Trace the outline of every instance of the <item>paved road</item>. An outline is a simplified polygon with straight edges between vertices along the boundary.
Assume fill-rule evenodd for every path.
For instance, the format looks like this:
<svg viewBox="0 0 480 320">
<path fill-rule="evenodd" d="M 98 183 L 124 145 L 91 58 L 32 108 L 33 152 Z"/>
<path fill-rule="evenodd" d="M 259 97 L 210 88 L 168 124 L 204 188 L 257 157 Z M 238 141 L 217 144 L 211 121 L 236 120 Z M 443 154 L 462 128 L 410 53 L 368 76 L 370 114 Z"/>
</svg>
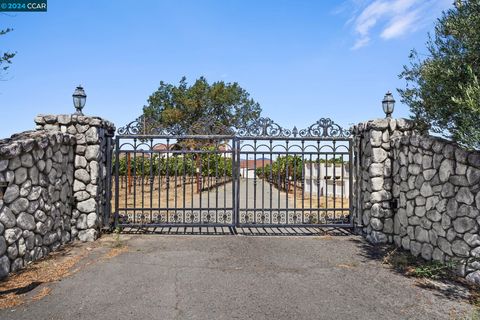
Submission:
<svg viewBox="0 0 480 320">
<path fill-rule="evenodd" d="M 53 289 L 51 294 L 41 300 L 20 306 L 13 310 L 0 310 L 0 319 L 211 319 L 450 319 L 452 315 L 469 314 L 470 306 L 463 302 L 448 299 L 439 292 L 422 288 L 415 284 L 415 280 L 398 274 L 382 266 L 380 262 L 371 257 L 368 247 L 357 237 L 265 237 L 243 236 L 203 236 L 127 235 L 129 251 L 107 260 L 94 258 L 98 248 L 92 251 L 94 263 L 86 266 L 80 271 L 58 283 L 48 285 Z M 33 291 L 41 290 L 42 285 Z"/>
<path fill-rule="evenodd" d="M 279 190 L 269 183 L 261 179 L 257 179 L 257 183 L 255 187 L 254 179 L 246 179 L 242 178 L 240 181 L 239 203 L 241 208 L 262 208 L 262 199 L 264 208 L 287 208 L 287 193 Z M 232 202 L 233 184 L 230 182 L 213 189 L 202 192 L 202 207 L 207 209 L 209 199 L 210 201 L 210 207 L 215 207 L 218 199 L 218 207 L 232 207 Z M 194 196 L 194 206 L 199 206 L 200 197 L 197 195 Z M 293 196 L 290 196 L 288 200 L 288 207 L 294 207 Z M 296 205 L 301 208 L 301 200 L 296 199 L 300 202 Z M 272 198 L 272 202 L 270 206 L 270 196 Z"/>
</svg>

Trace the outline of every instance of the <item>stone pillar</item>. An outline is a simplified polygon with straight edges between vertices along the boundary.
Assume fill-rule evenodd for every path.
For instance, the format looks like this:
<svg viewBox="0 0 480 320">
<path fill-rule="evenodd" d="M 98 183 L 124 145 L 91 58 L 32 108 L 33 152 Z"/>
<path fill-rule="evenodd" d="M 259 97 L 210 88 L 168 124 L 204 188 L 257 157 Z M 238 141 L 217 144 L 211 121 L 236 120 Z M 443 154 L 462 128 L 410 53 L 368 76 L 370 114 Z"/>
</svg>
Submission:
<svg viewBox="0 0 480 320">
<path fill-rule="evenodd" d="M 357 225 L 359 225 L 362 233 L 366 236 L 367 240 L 373 243 L 389 243 L 393 242 L 394 223 L 393 219 L 394 211 L 394 204 L 392 194 L 392 165 L 393 153 L 391 143 L 392 139 L 400 135 L 409 134 L 412 127 L 412 123 L 403 119 L 389 119 L 378 119 L 359 124 L 353 127 L 353 131 L 355 138 L 355 142 L 356 158 L 358 158 L 358 165 L 356 177 L 356 182 L 358 187 L 357 198 L 358 207 L 357 210 Z"/>
<path fill-rule="evenodd" d="M 72 229 L 71 234 L 73 238 L 77 238 L 82 241 L 95 241 L 103 225 L 103 219 L 106 201 L 108 201 L 108 191 L 105 187 L 107 175 L 107 153 L 112 151 L 107 149 L 107 140 L 113 135 L 115 128 L 112 123 L 98 117 L 92 117 L 73 115 L 39 115 L 34 119 L 38 130 L 53 130 L 71 134 L 76 137 L 74 169 L 75 180 L 73 186 L 74 203 L 71 224 Z"/>
</svg>

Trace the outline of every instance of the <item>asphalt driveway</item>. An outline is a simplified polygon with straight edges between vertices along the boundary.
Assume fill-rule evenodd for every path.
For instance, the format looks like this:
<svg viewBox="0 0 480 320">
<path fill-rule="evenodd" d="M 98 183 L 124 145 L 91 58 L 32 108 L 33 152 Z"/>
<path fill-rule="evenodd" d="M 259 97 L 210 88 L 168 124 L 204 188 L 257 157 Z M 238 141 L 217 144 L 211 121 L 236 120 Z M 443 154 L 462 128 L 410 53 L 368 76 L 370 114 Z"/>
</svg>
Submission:
<svg viewBox="0 0 480 320">
<path fill-rule="evenodd" d="M 92 263 L 86 264 L 77 272 L 61 281 L 49 284 L 52 289 L 50 294 L 42 299 L 0 311 L 0 319 L 233 319 L 453 319 L 471 315 L 471 306 L 464 301 L 454 299 L 434 290 L 423 288 L 417 284 L 415 279 L 398 274 L 382 265 L 380 261 L 372 257 L 366 244 L 361 238 L 350 236 L 321 237 L 273 236 L 124 235 L 122 242 L 127 245 L 127 251 L 107 259 L 98 259 L 107 250 L 100 245 L 93 249 L 89 258 Z"/>
</svg>

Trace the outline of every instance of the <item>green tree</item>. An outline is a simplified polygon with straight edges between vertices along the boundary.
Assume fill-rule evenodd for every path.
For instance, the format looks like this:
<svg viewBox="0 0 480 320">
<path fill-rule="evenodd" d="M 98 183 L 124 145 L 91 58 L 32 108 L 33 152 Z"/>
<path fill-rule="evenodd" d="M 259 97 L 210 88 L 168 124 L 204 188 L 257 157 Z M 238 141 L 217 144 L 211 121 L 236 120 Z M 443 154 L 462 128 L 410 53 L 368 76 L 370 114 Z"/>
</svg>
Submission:
<svg viewBox="0 0 480 320">
<path fill-rule="evenodd" d="M 426 45 L 428 54 L 421 59 L 419 54 L 414 50 L 410 53 L 410 66 L 405 66 L 399 77 L 406 80 L 406 89 L 398 89 L 403 101 L 409 106 L 420 129 L 429 129 L 434 132 L 439 133 L 464 145 L 474 148 L 480 148 L 480 88 L 478 79 L 480 75 L 480 0 L 457 0 L 452 8 L 442 14 L 441 18 L 436 21 L 433 38 L 430 34 Z"/>
<path fill-rule="evenodd" d="M 130 175 L 140 177 L 148 177 L 152 174 L 154 177 L 161 176 L 184 176 L 196 175 L 197 162 L 195 161 L 198 155 L 190 154 L 184 154 L 180 156 L 160 157 L 156 154 L 149 156 L 145 154 L 135 156 L 131 154 L 130 161 Z M 232 160 L 217 153 L 213 147 L 206 147 L 202 150 L 211 152 L 202 154 L 199 158 L 199 162 L 198 166 L 202 168 L 201 172 L 202 176 L 209 177 L 232 177 Z M 124 176 L 128 174 L 128 161 L 126 155 L 119 159 L 119 175 Z M 114 173 L 116 159 L 113 158 L 112 173 Z"/>
<path fill-rule="evenodd" d="M 260 116 L 261 106 L 251 98 L 248 92 L 235 83 L 225 83 L 221 81 L 209 84 L 203 76 L 197 79 L 193 85 L 189 86 L 184 76 L 180 81 L 178 86 L 161 81 L 158 89 L 148 99 L 148 105 L 144 106 L 142 115 L 139 122 L 148 134 L 153 128 L 161 128 L 174 129 L 176 133 L 181 134 L 196 132 L 213 132 L 219 134 L 229 133 L 231 128 L 243 126 L 250 121 L 256 119 Z"/>
<path fill-rule="evenodd" d="M 319 158 L 318 157 L 317 162 L 321 163 L 334 164 L 338 165 L 339 164 L 344 164 L 349 162 L 344 160 L 343 159 L 340 155 L 339 157 L 335 158 L 331 158 L 326 160 L 323 158 Z"/>
<path fill-rule="evenodd" d="M 278 188 L 282 190 L 289 190 L 291 186 L 287 182 L 287 178 L 289 182 L 301 180 L 304 163 L 301 157 L 297 156 L 290 156 L 280 156 L 274 161 L 270 164 L 268 164 L 261 168 L 256 168 L 256 174 L 260 179 L 265 179 L 274 185 Z"/>
<path fill-rule="evenodd" d="M 11 61 L 14 57 L 16 53 L 10 52 L 0 52 L 0 77 L 7 71 L 10 66 L 11 62 Z M 8 33 L 12 31 L 13 31 L 13 29 L 7 28 L 8 29 L 0 30 L 0 36 L 6 35 Z"/>
</svg>

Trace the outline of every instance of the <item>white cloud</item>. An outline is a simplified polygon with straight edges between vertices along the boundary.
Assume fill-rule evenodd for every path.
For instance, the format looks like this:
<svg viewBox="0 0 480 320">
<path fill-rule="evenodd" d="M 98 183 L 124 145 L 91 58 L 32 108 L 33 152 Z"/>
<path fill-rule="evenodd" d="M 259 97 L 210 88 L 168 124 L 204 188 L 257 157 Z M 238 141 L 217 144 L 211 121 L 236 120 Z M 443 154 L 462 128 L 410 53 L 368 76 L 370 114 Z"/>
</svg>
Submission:
<svg viewBox="0 0 480 320">
<path fill-rule="evenodd" d="M 348 19 L 347 24 L 353 27 L 353 30 L 356 36 L 355 42 L 351 49 L 355 50 L 361 48 L 369 44 L 371 40 L 377 36 L 384 40 L 390 40 L 407 34 L 417 30 L 427 22 L 431 22 L 439 15 L 441 11 L 451 6 L 451 0 L 371 0 L 367 1 L 349 0 L 343 3 L 341 12 L 346 12 L 346 5 L 350 4 L 350 12 L 354 12 Z"/>
<path fill-rule="evenodd" d="M 414 11 L 402 16 L 397 17 L 391 20 L 386 28 L 381 32 L 380 36 L 384 39 L 388 40 L 402 35 L 409 31 L 414 31 L 416 23 L 419 19 L 419 15 L 418 11 Z"/>
<path fill-rule="evenodd" d="M 353 47 L 351 48 L 354 50 L 358 49 L 365 46 L 370 42 L 370 38 L 368 36 L 364 36 L 356 40 L 356 41 Z"/>
</svg>

